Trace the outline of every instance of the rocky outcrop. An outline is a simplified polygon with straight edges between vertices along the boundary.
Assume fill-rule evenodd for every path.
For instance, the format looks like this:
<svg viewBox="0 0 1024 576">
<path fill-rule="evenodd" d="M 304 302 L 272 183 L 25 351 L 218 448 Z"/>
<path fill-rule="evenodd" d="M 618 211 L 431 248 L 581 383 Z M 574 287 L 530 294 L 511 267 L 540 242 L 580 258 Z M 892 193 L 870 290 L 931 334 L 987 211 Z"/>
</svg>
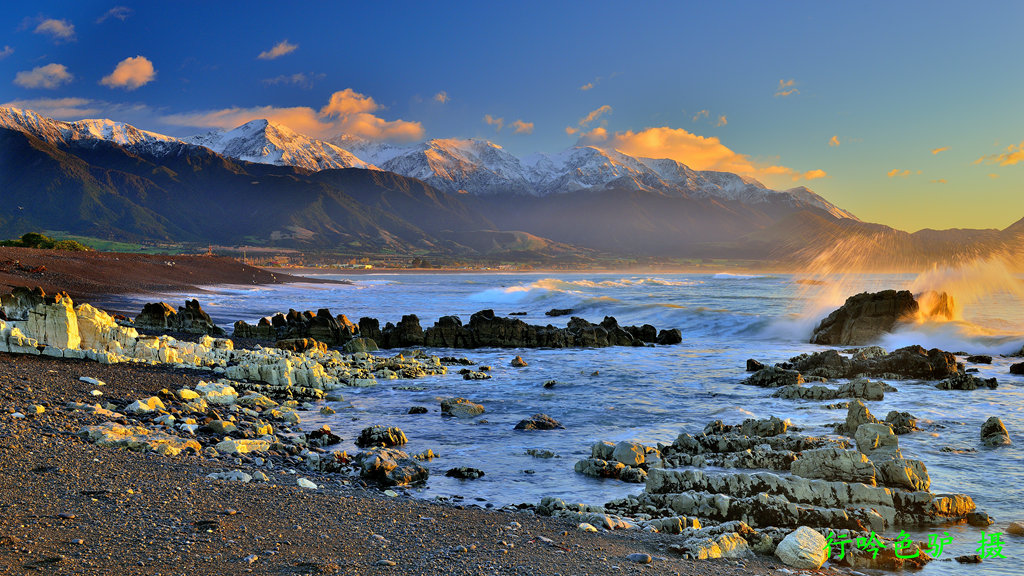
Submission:
<svg viewBox="0 0 1024 576">
<path fill-rule="evenodd" d="M 1009 370 L 1010 374 L 1020 375 L 1024 375 L 1024 361 L 1019 363 L 1015 363 L 1011 365 Z"/>
<path fill-rule="evenodd" d="M 3 312 L 6 320 L 16 321 L 17 320 L 27 320 L 29 312 L 41 304 L 52 304 L 56 301 L 54 297 L 48 297 L 41 287 L 30 288 L 20 287 L 13 287 L 10 294 L 0 295 L 0 308 Z"/>
<path fill-rule="evenodd" d="M 993 416 L 988 419 L 981 427 L 981 440 L 983 444 L 990 447 L 994 447 L 1011 444 L 1011 442 L 1008 431 L 1000 418 Z"/>
<path fill-rule="evenodd" d="M 221 336 L 225 334 L 224 330 L 216 326 L 208 314 L 201 307 L 198 300 L 193 299 L 185 302 L 185 306 L 175 310 L 168 304 L 163 302 L 146 304 L 134 322 L 136 328 L 148 333 L 162 334 L 172 332 Z"/>
<path fill-rule="evenodd" d="M 797 384 L 784 386 L 772 394 L 773 397 L 788 399 L 821 400 L 831 400 L 841 398 L 854 398 L 872 401 L 882 400 L 887 386 L 883 381 L 872 381 L 865 378 L 859 378 L 843 384 L 837 389 L 833 389 L 826 386 L 817 385 L 813 386 L 804 386 Z"/>
<path fill-rule="evenodd" d="M 994 377 L 985 379 L 969 374 L 958 373 L 936 384 L 937 388 L 943 390 L 976 390 L 980 388 L 996 389 L 998 386 L 998 381 Z"/>
<path fill-rule="evenodd" d="M 834 350 L 805 354 L 792 358 L 778 367 L 797 371 L 805 377 L 816 376 L 830 379 L 847 378 L 856 378 L 861 376 L 902 379 L 941 380 L 964 372 L 964 367 L 956 361 L 956 357 L 951 353 L 936 349 L 926 350 L 919 346 L 907 346 L 882 355 L 859 352 L 851 356 L 845 356 Z"/>
<path fill-rule="evenodd" d="M 573 317 L 565 328 L 531 325 L 519 319 L 496 316 L 492 310 L 483 310 L 473 314 L 465 326 L 458 316 L 443 316 L 431 327 L 423 329 L 417 315 L 405 315 L 398 324 L 386 323 L 382 329 L 377 319 L 363 317 L 356 327 L 343 315 L 332 317 L 329 310 L 323 309 L 316 314 L 291 310 L 287 315 L 279 314 L 261 320 L 254 326 L 239 320 L 234 327 L 234 336 L 242 338 L 275 339 L 314 338 L 331 346 L 342 345 L 357 336 L 371 339 L 381 348 L 387 349 L 423 346 L 453 348 L 497 347 L 501 348 L 642 346 L 653 343 L 668 345 L 681 343 L 682 335 L 678 329 L 658 330 L 650 325 L 620 327 L 614 317 L 606 317 L 600 324 L 593 324 L 581 318 Z"/>
<path fill-rule="evenodd" d="M 832 345 L 863 345 L 874 341 L 883 334 L 891 332 L 896 323 L 917 316 L 919 309 L 918 303 L 909 291 L 888 290 L 875 293 L 862 293 L 849 297 L 843 305 L 828 315 L 816 328 L 810 341 L 815 344 Z"/>
</svg>

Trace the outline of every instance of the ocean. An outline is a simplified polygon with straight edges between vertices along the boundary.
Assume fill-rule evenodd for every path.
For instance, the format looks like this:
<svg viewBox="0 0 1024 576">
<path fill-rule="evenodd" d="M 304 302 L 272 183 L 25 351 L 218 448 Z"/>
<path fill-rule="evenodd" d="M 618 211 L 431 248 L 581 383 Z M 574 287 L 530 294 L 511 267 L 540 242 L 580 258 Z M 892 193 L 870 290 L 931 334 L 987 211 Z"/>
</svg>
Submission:
<svg viewBox="0 0 1024 576">
<path fill-rule="evenodd" d="M 409 454 L 431 449 L 440 456 L 427 464 L 432 473 L 425 486 L 408 490 L 417 498 L 462 497 L 462 503 L 498 507 L 553 496 L 595 505 L 642 490 L 642 485 L 585 477 L 573 471 L 576 460 L 589 457 L 591 444 L 603 440 L 670 444 L 681 431 L 697 435 L 712 419 L 735 425 L 747 418 L 782 417 L 811 435 L 824 435 L 845 418 L 845 410 L 826 409 L 823 402 L 773 399 L 770 390 L 741 385 L 748 357 L 770 364 L 823 348 L 807 343 L 815 324 L 852 294 L 888 288 L 949 291 L 960 305 L 953 322 L 921 321 L 878 341 L 887 350 L 913 344 L 961 353 L 994 355 L 992 365 L 977 365 L 981 377 L 998 377 L 997 390 L 941 391 L 926 382 L 888 381 L 899 390 L 867 406 L 879 418 L 891 410 L 908 411 L 918 418 L 922 430 L 899 437 L 904 456 L 926 462 L 934 492 L 966 493 L 997 522 L 984 530 L 987 534 L 1002 532 L 1004 559 L 988 559 L 982 565 L 965 567 L 954 562 L 932 562 L 921 574 L 1023 574 L 1024 538 L 1004 534 L 1009 521 L 1024 521 L 1024 376 L 1009 375 L 1009 365 L 1024 359 L 998 356 L 1020 350 L 1024 342 L 1023 280 L 995 266 L 983 265 L 956 270 L 935 270 L 924 274 L 819 276 L 780 274 L 483 273 L 322 275 L 354 282 L 349 285 L 306 284 L 248 287 L 212 287 L 201 293 L 166 295 L 175 307 L 186 298 L 197 298 L 218 324 L 228 327 L 237 319 L 253 322 L 276 311 L 329 309 L 356 322 L 362 315 L 396 323 L 405 314 L 417 314 L 424 329 L 443 315 L 459 315 L 465 323 L 479 309 L 493 309 L 498 316 L 518 312 L 526 323 L 564 326 L 569 318 L 544 316 L 550 308 L 569 308 L 592 323 L 613 315 L 621 325 L 651 323 L 659 329 L 679 328 L 684 336 L 681 345 L 639 348 L 427 350 L 432 354 L 462 356 L 493 367 L 491 380 L 465 381 L 458 374 L 414 380 L 381 381 L 376 387 L 343 389 L 344 401 L 331 404 L 338 412 L 328 417 L 313 412 L 303 416 L 307 431 L 326 423 L 345 440 L 337 449 L 358 452 L 353 442 L 362 428 L 376 424 L 400 427 L 409 438 Z M 916 540 L 948 530 L 954 539 L 941 558 L 976 553 L 983 529 L 965 525 L 905 528 Z M 471 421 L 440 417 L 439 398 L 461 396 L 483 405 L 487 413 Z M 980 426 L 989 416 L 1000 416 L 1015 443 L 998 449 L 983 448 L 979 441 Z M 512 431 L 517 421 L 540 412 L 559 420 L 566 429 L 540 432 Z M 480 480 L 466 481 L 444 477 L 446 469 L 468 465 L 486 472 Z M 527 449 L 551 450 L 559 457 L 544 459 L 527 455 Z M 977 448 L 977 452 L 960 454 L 940 452 L 944 446 Z M 428 406 L 429 414 L 408 415 L 410 406 Z M 516 354 L 528 361 L 526 368 L 509 367 Z M 138 308 L 152 296 L 130 299 Z"/>
</svg>

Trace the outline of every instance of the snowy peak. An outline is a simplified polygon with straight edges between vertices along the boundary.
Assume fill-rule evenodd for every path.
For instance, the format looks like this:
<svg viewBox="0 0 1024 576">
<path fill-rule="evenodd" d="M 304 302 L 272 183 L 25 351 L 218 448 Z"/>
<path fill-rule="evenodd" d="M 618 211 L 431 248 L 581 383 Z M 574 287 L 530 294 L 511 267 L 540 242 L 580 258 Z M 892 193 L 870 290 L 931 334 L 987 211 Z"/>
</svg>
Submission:
<svg viewBox="0 0 1024 576">
<path fill-rule="evenodd" d="M 188 138 L 186 142 L 208 148 L 220 154 L 248 162 L 301 167 L 313 171 L 343 168 L 376 168 L 346 150 L 332 144 L 301 135 L 282 125 L 272 123 L 264 119 L 258 119 L 246 123 L 228 132 L 217 130 Z"/>
<path fill-rule="evenodd" d="M 176 138 L 142 130 L 128 124 L 105 119 L 90 119 L 73 122 L 64 122 L 45 117 L 31 111 L 14 108 L 0 108 L 0 127 L 16 130 L 30 134 L 52 144 L 86 143 L 93 141 L 108 141 L 125 147 L 133 151 L 161 155 L 181 146 L 183 142 Z"/>
</svg>

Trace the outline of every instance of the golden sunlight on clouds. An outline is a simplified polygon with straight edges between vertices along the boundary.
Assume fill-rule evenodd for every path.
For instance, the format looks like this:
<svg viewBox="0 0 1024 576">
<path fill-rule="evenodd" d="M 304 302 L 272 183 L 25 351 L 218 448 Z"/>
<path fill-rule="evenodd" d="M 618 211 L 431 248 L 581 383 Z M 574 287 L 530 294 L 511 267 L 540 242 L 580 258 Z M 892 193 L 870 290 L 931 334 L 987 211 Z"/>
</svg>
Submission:
<svg viewBox="0 0 1024 576">
<path fill-rule="evenodd" d="M 833 135 L 829 141 L 828 145 L 831 147 L 836 147 L 840 146 L 840 141 L 837 135 Z"/>
<path fill-rule="evenodd" d="M 433 100 L 443 104 L 447 103 L 449 101 L 449 97 L 446 91 L 441 91 L 434 95 Z"/>
<path fill-rule="evenodd" d="M 261 52 L 257 58 L 267 60 L 272 60 L 288 54 L 294 51 L 299 47 L 295 44 L 291 44 L 285 39 L 273 46 L 271 50 Z"/>
<path fill-rule="evenodd" d="M 576 127 L 567 127 L 565 130 L 568 135 L 574 135 L 581 132 L 584 129 L 590 124 L 604 115 L 612 112 L 612 107 L 608 105 L 604 105 L 592 111 L 579 120 Z"/>
<path fill-rule="evenodd" d="M 949 146 L 946 146 L 937 148 L 931 150 L 931 154 L 936 155 L 942 152 L 949 150 Z"/>
<path fill-rule="evenodd" d="M 50 63 L 44 66 L 34 68 L 30 71 L 19 71 L 15 76 L 14 83 L 24 88 L 35 89 L 55 89 L 62 85 L 72 81 L 74 77 L 63 64 Z"/>
<path fill-rule="evenodd" d="M 37 34 L 48 35 L 57 43 L 74 41 L 76 38 L 75 28 L 73 24 L 66 20 L 48 19 L 43 19 L 37 26 L 33 32 Z"/>
<path fill-rule="evenodd" d="M 1024 161 L 1024 140 L 1019 145 L 1008 145 L 1002 153 L 984 156 L 976 160 L 973 164 L 995 164 L 1001 166 L 1010 166 L 1015 165 Z"/>
<path fill-rule="evenodd" d="M 775 94 L 776 97 L 785 97 L 800 93 L 798 89 L 795 86 L 795 79 L 785 80 L 780 79 L 777 90 Z"/>
<path fill-rule="evenodd" d="M 819 179 L 827 176 L 826 171 L 818 169 L 802 172 L 783 166 L 757 164 L 747 156 L 737 153 L 721 143 L 718 138 L 697 135 L 680 128 L 655 127 L 636 132 L 631 130 L 609 134 L 605 128 L 599 127 L 581 135 L 580 144 L 619 150 L 628 155 L 641 157 L 673 159 L 694 169 L 732 172 L 759 178 L 785 176 L 794 181 Z"/>
<path fill-rule="evenodd" d="M 920 169 L 915 172 L 908 169 L 892 169 L 887 173 L 887 177 L 892 178 L 896 177 L 905 178 L 915 174 L 919 175 L 923 172 Z"/>
<path fill-rule="evenodd" d="M 104 103 L 100 103 L 84 98 L 38 98 L 40 99 L 17 100 L 4 103 L 0 106 L 31 110 L 43 115 L 56 118 L 81 118 L 100 115 L 104 112 Z"/>
<path fill-rule="evenodd" d="M 113 88 L 123 88 L 130 91 L 134 90 L 152 81 L 155 77 L 156 73 L 152 62 L 143 56 L 136 56 L 127 58 L 118 63 L 114 71 L 109 75 L 102 78 L 100 84 Z"/>
<path fill-rule="evenodd" d="M 530 122 L 525 122 L 518 119 L 511 123 L 511 125 L 514 129 L 514 134 L 532 134 L 534 127 L 534 123 Z"/>
<path fill-rule="evenodd" d="M 727 126 L 728 122 L 726 115 L 720 115 L 717 122 L 715 126 L 718 127 Z"/>
<path fill-rule="evenodd" d="M 710 114 L 709 110 L 703 109 L 693 116 L 692 121 L 696 122 L 702 118 L 709 118 Z"/>
<path fill-rule="evenodd" d="M 294 107 L 284 108 L 269 106 L 245 108 L 230 108 L 221 110 L 189 113 L 165 116 L 160 119 L 169 124 L 182 126 L 219 128 L 228 130 L 255 119 L 263 119 L 282 124 L 299 133 L 318 138 L 327 138 L 344 134 L 374 140 L 389 140 L 410 141 L 422 138 L 424 130 L 420 123 L 401 120 L 387 121 L 373 114 L 379 107 L 371 97 L 347 89 L 333 93 L 328 103 L 319 112 L 309 107 Z"/>
<path fill-rule="evenodd" d="M 495 126 L 495 131 L 500 132 L 504 126 L 504 118 L 497 118 L 487 113 L 484 118 L 485 123 L 491 126 Z"/>
<path fill-rule="evenodd" d="M 944 179 L 936 179 L 934 180 L 930 180 L 929 183 L 940 184 L 946 184 L 948 180 Z"/>
</svg>

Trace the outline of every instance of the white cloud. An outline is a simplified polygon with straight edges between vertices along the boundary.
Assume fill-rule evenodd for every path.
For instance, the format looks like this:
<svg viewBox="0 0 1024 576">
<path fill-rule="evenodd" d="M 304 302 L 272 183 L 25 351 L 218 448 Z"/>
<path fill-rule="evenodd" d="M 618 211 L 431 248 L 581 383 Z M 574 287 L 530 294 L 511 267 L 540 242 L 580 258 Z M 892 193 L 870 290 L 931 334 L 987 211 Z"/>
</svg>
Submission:
<svg viewBox="0 0 1024 576">
<path fill-rule="evenodd" d="M 14 81 L 15 84 L 25 88 L 36 89 L 54 89 L 73 80 L 73 76 L 63 64 L 50 63 L 44 66 L 37 67 L 30 71 L 19 71 L 16 75 Z"/>
<path fill-rule="evenodd" d="M 65 42 L 74 41 L 76 38 L 75 28 L 73 24 L 66 20 L 48 19 L 42 19 L 33 31 L 38 34 L 49 35 L 55 42 Z"/>
<path fill-rule="evenodd" d="M 109 75 L 102 78 L 100 84 L 113 88 L 123 88 L 130 91 L 138 88 L 154 80 L 156 73 L 152 62 L 143 56 L 136 56 L 127 58 L 118 63 L 114 71 Z"/>
<path fill-rule="evenodd" d="M 281 57 L 294 51 L 299 47 L 295 44 L 291 44 L 285 39 L 273 46 L 270 50 L 261 52 L 258 56 L 259 59 L 272 60 Z"/>
<path fill-rule="evenodd" d="M 3 49 L 4 50 L 0 50 L 0 60 L 4 59 L 14 53 L 14 49 L 6 44 Z"/>
<path fill-rule="evenodd" d="M 298 73 L 289 75 L 281 75 L 276 77 L 262 80 L 265 85 L 286 85 L 291 84 L 306 89 L 311 89 L 314 85 L 314 81 L 321 80 L 327 76 L 323 73 L 319 74 L 313 74 Z"/>
<path fill-rule="evenodd" d="M 117 19 L 123 22 L 135 12 L 130 8 L 122 6 L 117 6 L 107 11 L 104 15 L 97 19 L 96 23 L 98 24 L 102 23 L 111 18 Z"/>
<path fill-rule="evenodd" d="M 70 98 L 47 98 L 14 100 L 2 104 L 3 107 L 10 107 L 33 111 L 44 116 L 60 119 L 79 119 L 87 117 L 100 115 L 106 103 L 99 103 L 90 99 L 69 97 Z"/>
</svg>

